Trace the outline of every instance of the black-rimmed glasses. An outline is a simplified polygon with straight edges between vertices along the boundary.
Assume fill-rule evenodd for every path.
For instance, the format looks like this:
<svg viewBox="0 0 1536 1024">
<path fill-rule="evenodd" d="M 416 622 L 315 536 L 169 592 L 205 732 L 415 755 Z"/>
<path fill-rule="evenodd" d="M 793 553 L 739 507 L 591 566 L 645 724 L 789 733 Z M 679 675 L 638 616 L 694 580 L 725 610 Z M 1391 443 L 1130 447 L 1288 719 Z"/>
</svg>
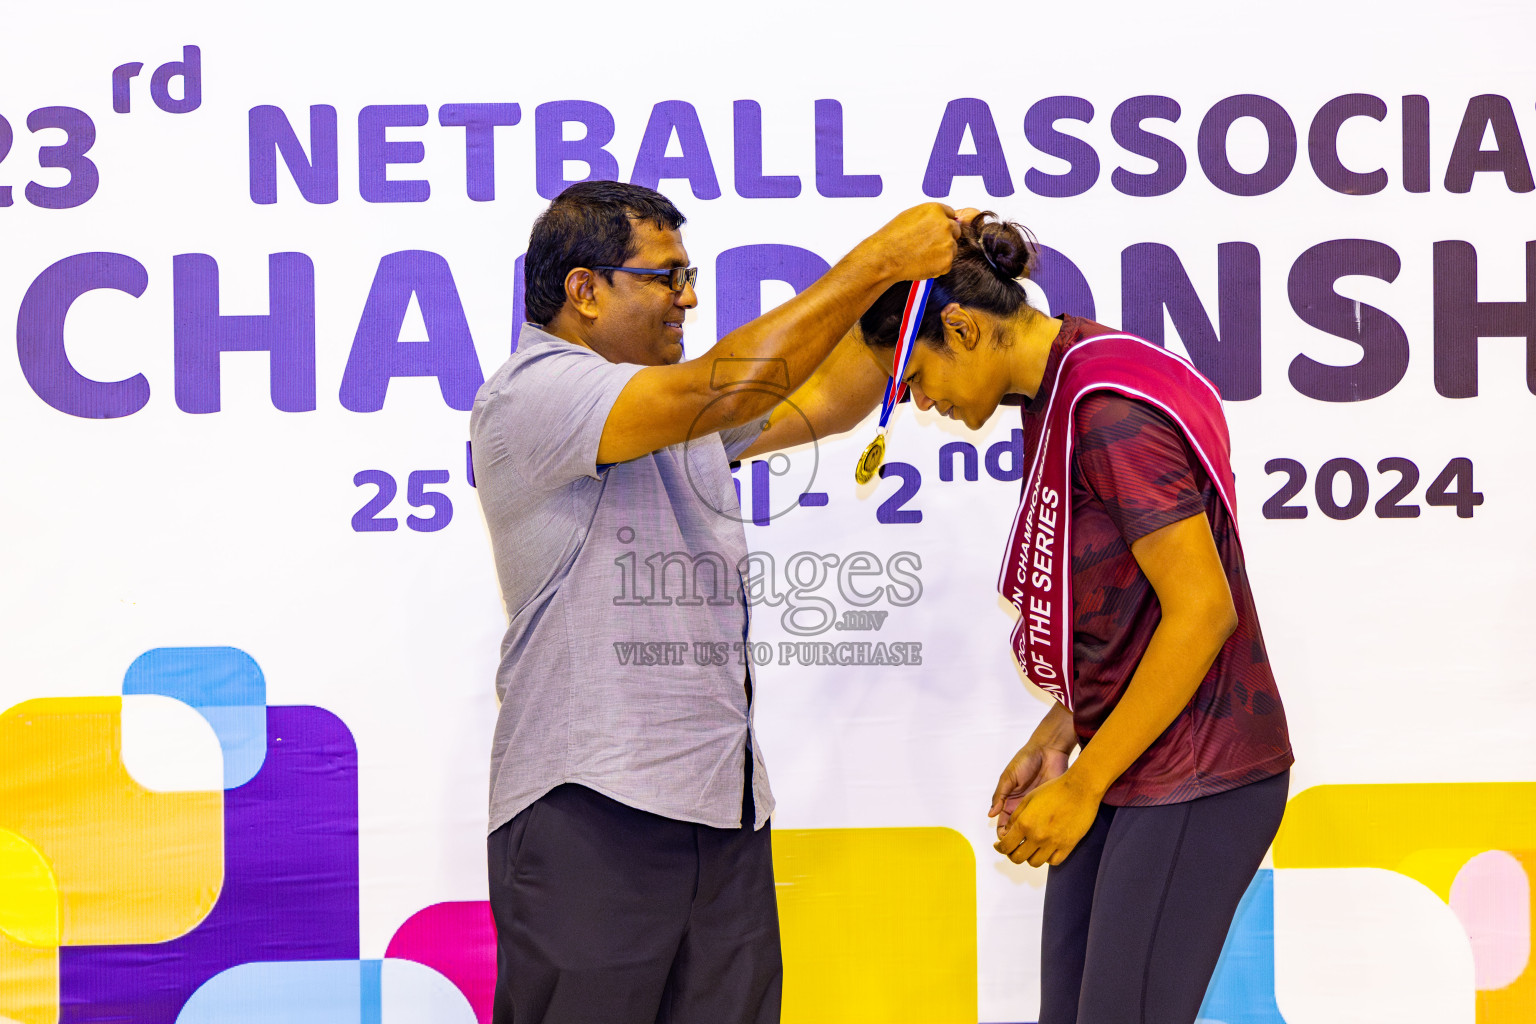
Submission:
<svg viewBox="0 0 1536 1024">
<path fill-rule="evenodd" d="M 626 273 L 667 278 L 670 290 L 675 293 L 681 293 L 687 286 L 696 284 L 699 271 L 697 267 L 679 267 L 663 269 L 638 268 L 619 266 L 594 266 L 589 269 L 616 271 L 621 271 Z"/>
</svg>

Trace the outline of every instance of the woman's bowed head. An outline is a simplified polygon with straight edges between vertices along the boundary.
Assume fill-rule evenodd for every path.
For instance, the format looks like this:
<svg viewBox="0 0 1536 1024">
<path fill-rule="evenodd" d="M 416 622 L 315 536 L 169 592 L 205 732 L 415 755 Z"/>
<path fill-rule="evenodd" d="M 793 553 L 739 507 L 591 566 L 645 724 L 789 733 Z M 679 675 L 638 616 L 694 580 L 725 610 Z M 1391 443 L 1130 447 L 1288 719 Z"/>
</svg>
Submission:
<svg viewBox="0 0 1536 1024">
<path fill-rule="evenodd" d="M 935 280 L 903 378 L 920 409 L 930 409 L 979 430 L 1008 395 L 1034 396 L 1040 385 L 1050 348 L 1061 324 L 1029 305 L 1023 284 L 1038 262 L 1038 246 L 1029 230 L 986 211 L 960 210 L 962 228 L 952 269 Z M 900 283 L 889 288 L 860 319 L 861 332 L 874 359 L 884 367 L 890 367 L 910 284 Z"/>
</svg>

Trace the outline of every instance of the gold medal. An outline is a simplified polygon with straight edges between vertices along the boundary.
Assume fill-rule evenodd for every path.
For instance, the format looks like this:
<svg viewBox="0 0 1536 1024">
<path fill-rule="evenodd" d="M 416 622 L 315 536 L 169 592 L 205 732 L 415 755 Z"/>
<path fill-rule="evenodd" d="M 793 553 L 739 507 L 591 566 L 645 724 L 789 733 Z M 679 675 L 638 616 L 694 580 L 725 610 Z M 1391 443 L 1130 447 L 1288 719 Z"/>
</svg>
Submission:
<svg viewBox="0 0 1536 1024">
<path fill-rule="evenodd" d="M 885 451 L 885 433 L 881 432 L 869 445 L 864 452 L 856 467 L 855 476 L 857 483 L 861 485 L 866 484 L 874 478 L 882 465 Z"/>
</svg>

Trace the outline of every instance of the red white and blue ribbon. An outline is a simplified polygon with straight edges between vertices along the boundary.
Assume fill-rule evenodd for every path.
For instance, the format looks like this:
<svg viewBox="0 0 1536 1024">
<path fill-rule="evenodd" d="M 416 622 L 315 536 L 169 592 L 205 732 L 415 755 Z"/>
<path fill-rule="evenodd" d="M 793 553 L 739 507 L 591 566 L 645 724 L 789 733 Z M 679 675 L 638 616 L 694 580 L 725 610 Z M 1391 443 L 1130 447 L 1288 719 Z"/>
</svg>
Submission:
<svg viewBox="0 0 1536 1024">
<path fill-rule="evenodd" d="M 881 468 L 885 450 L 885 440 L 893 410 L 906 391 L 905 377 L 907 366 L 916 343 L 916 336 L 933 284 L 933 279 L 912 282 L 908 295 L 896 344 L 891 377 L 887 383 L 882 403 L 879 424 L 880 431 L 867 448 L 856 467 L 855 479 L 860 485 L 869 483 Z"/>
<path fill-rule="evenodd" d="M 887 429 L 891 413 L 906 392 L 907 386 L 904 379 L 908 363 L 915 346 L 917 333 L 933 284 L 933 279 L 912 282 L 909 292 L 897 341 L 893 362 L 892 378 L 887 384 L 882 404 L 879 426 L 883 430 Z"/>
</svg>

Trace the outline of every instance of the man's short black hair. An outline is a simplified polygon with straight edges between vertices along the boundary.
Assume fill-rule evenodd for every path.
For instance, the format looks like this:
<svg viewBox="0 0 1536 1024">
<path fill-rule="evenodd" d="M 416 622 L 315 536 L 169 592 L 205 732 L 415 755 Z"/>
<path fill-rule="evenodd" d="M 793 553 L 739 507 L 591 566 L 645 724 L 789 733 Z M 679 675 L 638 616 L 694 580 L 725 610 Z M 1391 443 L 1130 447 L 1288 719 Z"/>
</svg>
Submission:
<svg viewBox="0 0 1536 1024">
<path fill-rule="evenodd" d="M 666 197 L 647 187 L 614 181 L 590 181 L 573 184 L 564 190 L 537 219 L 532 228 L 525 263 L 525 304 L 528 321 L 545 325 L 556 316 L 566 301 L 564 282 L 571 269 L 601 265 L 619 266 L 635 254 L 632 221 L 648 221 L 663 229 L 676 230 L 686 219 Z M 612 271 L 599 271 L 611 283 Z"/>
</svg>

